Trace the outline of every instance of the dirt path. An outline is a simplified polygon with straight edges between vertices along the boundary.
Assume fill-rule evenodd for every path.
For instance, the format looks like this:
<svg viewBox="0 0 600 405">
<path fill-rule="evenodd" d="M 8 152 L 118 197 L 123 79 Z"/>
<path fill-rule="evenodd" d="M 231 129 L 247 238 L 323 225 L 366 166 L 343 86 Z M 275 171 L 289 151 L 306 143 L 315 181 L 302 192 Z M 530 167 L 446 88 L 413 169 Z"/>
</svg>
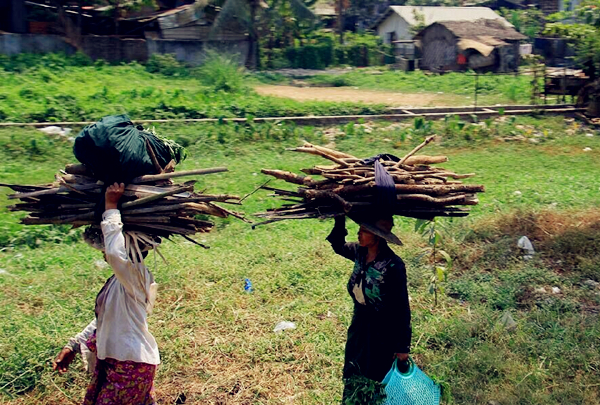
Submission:
<svg viewBox="0 0 600 405">
<path fill-rule="evenodd" d="M 467 105 L 471 103 L 470 99 L 462 96 L 447 94 L 417 93 L 406 93 L 365 90 L 347 87 L 300 87 L 280 85 L 260 85 L 255 88 L 259 94 L 280 97 L 289 98 L 300 101 L 318 100 L 319 101 L 340 101 L 359 102 L 373 104 L 383 104 L 394 107 L 438 106 L 461 105 Z"/>
</svg>

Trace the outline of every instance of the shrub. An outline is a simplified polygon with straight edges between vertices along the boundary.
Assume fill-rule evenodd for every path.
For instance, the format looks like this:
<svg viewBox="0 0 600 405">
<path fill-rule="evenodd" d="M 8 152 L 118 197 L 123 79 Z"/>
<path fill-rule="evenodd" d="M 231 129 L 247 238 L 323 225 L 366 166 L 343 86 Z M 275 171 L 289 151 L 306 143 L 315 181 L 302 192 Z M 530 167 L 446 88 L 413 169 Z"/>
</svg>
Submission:
<svg viewBox="0 0 600 405">
<path fill-rule="evenodd" d="M 240 92 L 247 89 L 245 82 L 245 73 L 244 68 L 239 65 L 231 56 L 220 54 L 214 51 L 209 51 L 203 65 L 197 70 L 197 74 L 201 83 L 217 91 L 221 90 L 225 92 L 233 93 Z"/>
<path fill-rule="evenodd" d="M 155 73 L 162 74 L 166 76 L 184 76 L 188 75 L 188 69 L 181 63 L 177 60 L 173 54 L 153 54 L 149 59 L 146 65 L 146 70 L 150 73 Z"/>
<path fill-rule="evenodd" d="M 68 55 L 64 53 L 33 54 L 23 53 L 11 56 L 0 55 L 0 68 L 8 72 L 22 73 L 27 70 L 33 70 L 44 69 L 52 71 L 61 71 L 68 67 L 72 67 L 91 66 L 94 62 L 86 55 L 80 52 L 78 52 L 73 55 Z"/>
<path fill-rule="evenodd" d="M 310 35 L 305 45 L 286 48 L 284 56 L 288 61 L 290 66 L 296 68 L 321 69 L 333 65 L 340 65 L 363 66 L 381 65 L 384 62 L 383 57 L 388 47 L 383 45 L 379 37 L 371 34 L 362 34 L 346 33 L 346 42 L 343 46 L 337 42 L 335 37 L 330 33 L 317 32 Z"/>
<path fill-rule="evenodd" d="M 291 47 L 286 49 L 286 55 L 291 64 L 294 68 L 317 69 L 322 69 L 332 64 L 333 62 L 333 48 L 331 44 L 325 44 L 321 45 L 308 45 L 301 47 Z"/>
<path fill-rule="evenodd" d="M 72 65 L 73 66 L 91 66 L 95 63 L 94 62 L 90 57 L 79 51 L 78 51 L 71 57 Z"/>
</svg>

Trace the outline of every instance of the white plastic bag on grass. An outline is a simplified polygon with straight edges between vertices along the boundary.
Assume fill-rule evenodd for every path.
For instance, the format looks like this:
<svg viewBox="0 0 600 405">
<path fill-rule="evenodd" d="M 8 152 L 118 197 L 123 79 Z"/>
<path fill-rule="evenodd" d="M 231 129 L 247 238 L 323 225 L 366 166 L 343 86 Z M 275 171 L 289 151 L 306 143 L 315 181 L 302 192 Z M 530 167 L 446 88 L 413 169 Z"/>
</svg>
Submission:
<svg viewBox="0 0 600 405">
<path fill-rule="evenodd" d="M 275 327 L 273 331 L 276 333 L 278 333 L 284 330 L 290 329 L 294 329 L 296 328 L 296 324 L 292 322 L 284 321 L 280 322 L 275 326 Z"/>
<path fill-rule="evenodd" d="M 528 237 L 524 236 L 523 236 L 519 239 L 518 243 L 518 247 L 522 249 L 524 254 L 522 259 L 528 260 L 532 259 L 534 254 L 535 254 L 535 251 L 531 242 Z"/>
</svg>

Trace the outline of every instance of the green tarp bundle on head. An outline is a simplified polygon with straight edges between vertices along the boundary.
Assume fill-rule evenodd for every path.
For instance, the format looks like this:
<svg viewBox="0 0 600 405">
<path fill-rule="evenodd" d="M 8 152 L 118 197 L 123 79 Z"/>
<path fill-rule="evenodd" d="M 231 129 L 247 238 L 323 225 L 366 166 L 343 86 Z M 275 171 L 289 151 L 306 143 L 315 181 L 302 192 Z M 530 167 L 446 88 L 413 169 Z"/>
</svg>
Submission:
<svg viewBox="0 0 600 405">
<path fill-rule="evenodd" d="M 104 117 L 96 123 L 85 127 L 79 134 L 75 140 L 74 147 L 74 154 L 77 159 L 86 166 L 101 180 L 108 184 L 115 182 L 121 182 L 128 183 L 134 178 L 142 175 L 158 173 L 150 157 L 146 144 L 147 139 L 150 144 L 162 169 L 174 158 L 173 150 L 155 135 L 135 126 L 126 114 Z"/>
</svg>

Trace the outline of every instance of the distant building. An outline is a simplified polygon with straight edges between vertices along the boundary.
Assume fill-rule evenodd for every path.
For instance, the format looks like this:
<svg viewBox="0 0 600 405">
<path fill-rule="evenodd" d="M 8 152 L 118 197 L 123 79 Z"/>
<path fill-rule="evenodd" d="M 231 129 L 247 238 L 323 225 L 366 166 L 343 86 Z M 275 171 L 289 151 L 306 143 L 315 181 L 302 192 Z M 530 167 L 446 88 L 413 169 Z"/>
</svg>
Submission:
<svg viewBox="0 0 600 405">
<path fill-rule="evenodd" d="M 325 28 L 330 29 L 335 28 L 336 24 L 337 17 L 337 13 L 334 6 L 327 4 L 320 4 L 318 3 L 314 6 L 313 11 L 314 15 L 320 20 Z"/>
<path fill-rule="evenodd" d="M 431 24 L 420 32 L 415 38 L 420 44 L 422 58 L 419 65 L 423 69 L 438 71 L 451 71 L 471 69 L 478 71 L 511 72 L 517 70 L 519 65 L 519 53 L 520 41 L 528 38 L 517 32 L 514 28 L 505 26 L 501 21 L 482 19 L 475 21 L 444 21 Z"/>
<path fill-rule="evenodd" d="M 219 14 L 219 9 L 211 5 L 207 5 L 202 2 L 196 2 L 172 9 L 140 17 L 134 19 L 140 26 L 144 27 L 144 37 L 153 39 L 180 40 L 221 41 L 248 41 L 248 32 L 234 19 L 228 22 L 227 26 L 220 30 L 213 32 L 213 24 Z"/>
<path fill-rule="evenodd" d="M 39 21 L 29 21 L 28 33 L 20 33 L 15 29 L 0 28 L 0 54 L 37 53 L 59 52 L 74 53 L 77 49 L 94 59 L 102 59 L 113 62 L 124 61 L 145 61 L 154 54 L 174 54 L 177 59 L 192 65 L 200 65 L 204 60 L 209 49 L 229 54 L 241 63 L 246 60 L 250 47 L 248 31 L 233 17 L 220 29 L 212 29 L 221 9 L 202 0 L 198 0 L 169 10 L 157 11 L 144 9 L 136 10 L 115 21 L 110 15 L 115 9 L 111 6 L 94 7 L 90 6 L 79 8 L 69 6 L 65 8 L 65 23 L 62 28 L 73 28 L 76 21 L 81 20 L 77 37 L 69 35 L 68 29 L 62 29 L 57 22 Z M 45 10 L 56 14 L 56 7 L 45 4 L 43 0 L 27 1 L 32 10 Z M 0 11 L 11 14 L 15 4 L 24 0 L 0 0 Z M 2 24 L 14 24 L 12 19 L 0 20 Z M 0 17 L 8 15 L 0 13 Z M 176 3 L 181 0 L 171 0 Z"/>
<path fill-rule="evenodd" d="M 412 39 L 416 28 L 422 28 L 441 21 L 473 21 L 481 19 L 497 20 L 503 25 L 507 27 L 513 27 L 510 23 L 490 8 L 484 7 L 452 7 L 430 6 L 390 6 L 387 12 L 380 17 L 373 27 L 386 44 L 390 44 L 396 41 L 408 40 Z"/>
<path fill-rule="evenodd" d="M 488 6 L 494 9 L 506 8 L 511 9 L 526 9 L 532 7 L 534 7 L 540 10 L 546 15 L 552 14 L 560 11 L 573 10 L 576 6 L 580 4 L 581 0 L 571 0 L 567 2 L 563 0 L 496 0 L 490 3 L 487 3 Z"/>
<path fill-rule="evenodd" d="M 0 31 L 19 33 L 27 33 L 27 15 L 24 0 L 0 0 Z"/>
</svg>

